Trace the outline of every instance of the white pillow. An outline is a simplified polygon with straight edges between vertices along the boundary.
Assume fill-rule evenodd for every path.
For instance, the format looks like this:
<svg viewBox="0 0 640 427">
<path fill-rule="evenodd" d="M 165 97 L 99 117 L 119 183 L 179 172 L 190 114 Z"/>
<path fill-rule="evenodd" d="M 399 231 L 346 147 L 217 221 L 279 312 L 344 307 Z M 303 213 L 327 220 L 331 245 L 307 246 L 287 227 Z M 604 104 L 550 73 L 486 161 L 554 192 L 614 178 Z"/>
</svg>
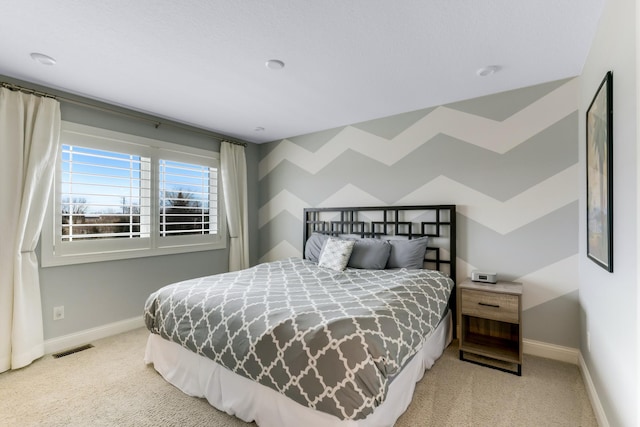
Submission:
<svg viewBox="0 0 640 427">
<path fill-rule="evenodd" d="M 338 271 L 343 271 L 346 267 L 354 247 L 356 241 L 343 240 L 329 237 L 324 246 L 320 255 L 318 265 L 321 267 L 329 268 Z"/>
</svg>

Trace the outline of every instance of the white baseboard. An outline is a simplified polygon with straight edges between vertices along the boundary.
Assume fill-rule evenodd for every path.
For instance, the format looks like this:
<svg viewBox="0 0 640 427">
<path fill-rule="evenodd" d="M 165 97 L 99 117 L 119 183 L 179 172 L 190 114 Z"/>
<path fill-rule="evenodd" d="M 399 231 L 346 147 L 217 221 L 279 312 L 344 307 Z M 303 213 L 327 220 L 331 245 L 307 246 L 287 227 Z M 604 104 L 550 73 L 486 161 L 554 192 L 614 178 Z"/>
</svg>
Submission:
<svg viewBox="0 0 640 427">
<path fill-rule="evenodd" d="M 523 352 L 532 355 L 551 359 L 574 364 L 574 365 L 578 365 L 578 361 L 580 353 L 578 349 L 551 344 L 527 339 L 523 339 Z"/>
<path fill-rule="evenodd" d="M 579 366 L 585 385 L 586 390 L 590 400 L 597 422 L 600 427 L 608 427 L 610 426 L 598 395 L 586 364 L 581 353 L 579 353 Z"/>
<path fill-rule="evenodd" d="M 142 316 L 120 321 L 94 328 L 89 329 L 75 333 L 47 340 L 44 343 L 44 348 L 45 354 L 49 354 L 65 350 L 87 344 L 93 341 L 142 327 L 144 326 L 144 318 Z"/>
</svg>

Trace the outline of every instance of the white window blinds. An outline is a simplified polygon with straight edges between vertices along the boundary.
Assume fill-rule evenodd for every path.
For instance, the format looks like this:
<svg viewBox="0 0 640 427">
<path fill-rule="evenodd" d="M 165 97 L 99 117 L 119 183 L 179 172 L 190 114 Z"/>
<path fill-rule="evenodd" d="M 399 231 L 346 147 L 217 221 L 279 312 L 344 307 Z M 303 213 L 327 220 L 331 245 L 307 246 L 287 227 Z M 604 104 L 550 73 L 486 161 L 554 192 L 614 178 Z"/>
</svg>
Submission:
<svg viewBox="0 0 640 427">
<path fill-rule="evenodd" d="M 63 144 L 61 159 L 61 233 L 63 241 L 72 241 L 77 239 L 130 238 L 149 237 L 150 229 L 150 158 L 128 154 Z"/>
<path fill-rule="evenodd" d="M 159 163 L 159 214 L 160 236 L 199 234 L 217 234 L 217 169 L 201 165 L 172 161 L 161 159 Z"/>
</svg>

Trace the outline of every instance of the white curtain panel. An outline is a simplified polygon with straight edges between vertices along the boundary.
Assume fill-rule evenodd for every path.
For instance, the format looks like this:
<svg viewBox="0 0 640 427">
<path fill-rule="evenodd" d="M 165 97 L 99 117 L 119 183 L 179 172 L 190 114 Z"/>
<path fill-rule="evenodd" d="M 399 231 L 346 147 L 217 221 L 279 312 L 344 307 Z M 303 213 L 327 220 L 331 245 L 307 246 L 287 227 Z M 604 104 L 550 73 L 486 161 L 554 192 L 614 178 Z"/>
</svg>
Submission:
<svg viewBox="0 0 640 427">
<path fill-rule="evenodd" d="M 224 141 L 221 144 L 221 171 L 226 214 L 230 239 L 229 258 L 229 272 L 249 268 L 248 225 L 247 176 L 245 150 L 243 146 Z"/>
<path fill-rule="evenodd" d="M 60 134 L 60 108 L 57 100 L 46 98 L 0 88 L 0 193 L 2 200 L 0 206 L 0 372 L 24 367 L 44 354 L 42 315 L 38 265 L 35 249 L 39 238 L 52 181 Z"/>
</svg>

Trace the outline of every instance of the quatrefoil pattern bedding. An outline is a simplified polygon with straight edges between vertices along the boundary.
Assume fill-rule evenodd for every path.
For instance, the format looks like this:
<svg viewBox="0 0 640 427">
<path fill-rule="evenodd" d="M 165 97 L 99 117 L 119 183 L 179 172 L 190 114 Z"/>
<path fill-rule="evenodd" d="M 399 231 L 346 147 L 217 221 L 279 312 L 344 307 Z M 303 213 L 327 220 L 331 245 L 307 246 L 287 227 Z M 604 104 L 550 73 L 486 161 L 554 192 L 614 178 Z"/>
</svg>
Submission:
<svg viewBox="0 0 640 427">
<path fill-rule="evenodd" d="M 240 375 L 256 381 L 289 397 L 300 404 L 349 420 L 363 419 L 384 400 L 390 382 L 419 349 L 446 312 L 453 281 L 439 271 L 398 269 L 394 270 L 369 270 L 349 268 L 342 272 L 319 267 L 316 263 L 298 258 L 289 259 L 262 264 L 245 270 L 200 278 L 169 285 L 150 295 L 145 304 L 145 322 L 150 331 L 212 360 Z"/>
</svg>

